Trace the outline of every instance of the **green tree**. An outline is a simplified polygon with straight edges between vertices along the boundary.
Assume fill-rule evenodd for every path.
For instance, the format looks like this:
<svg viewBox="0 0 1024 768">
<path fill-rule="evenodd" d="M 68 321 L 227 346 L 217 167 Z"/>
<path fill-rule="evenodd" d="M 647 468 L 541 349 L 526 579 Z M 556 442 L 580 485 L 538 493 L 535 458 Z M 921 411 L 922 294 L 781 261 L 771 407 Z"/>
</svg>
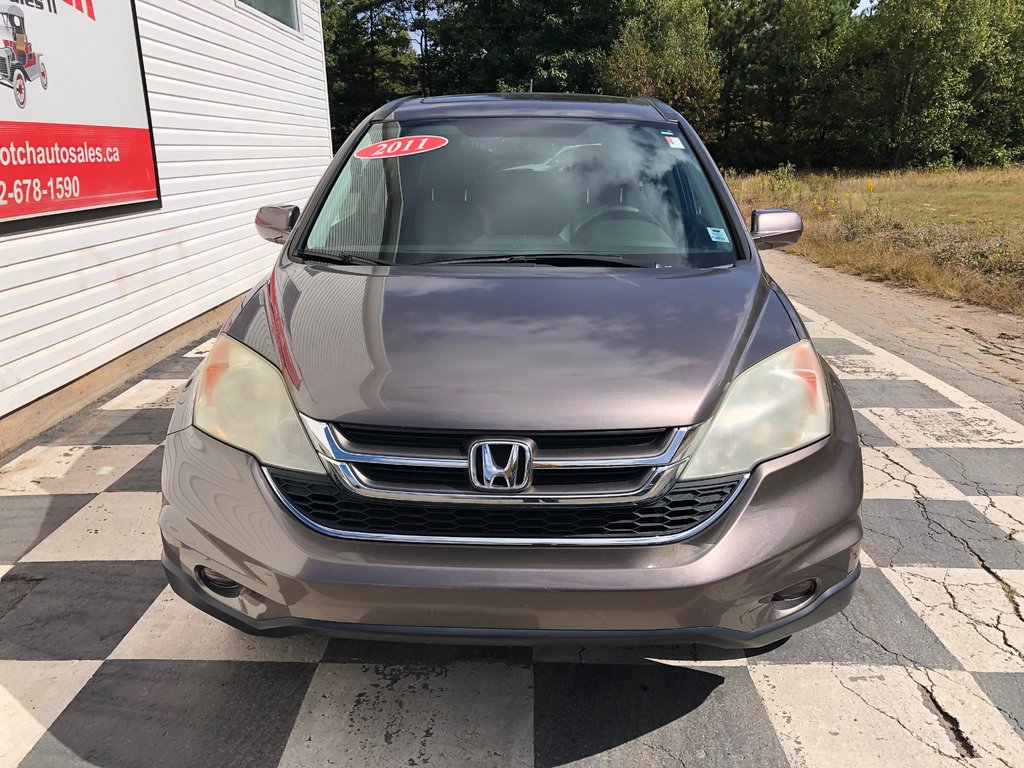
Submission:
<svg viewBox="0 0 1024 768">
<path fill-rule="evenodd" d="M 599 64 L 618 32 L 624 19 L 638 3 L 634 0 L 439 0 L 434 37 L 434 88 L 448 92 L 466 92 L 502 90 L 572 92 L 593 92 L 599 88 Z"/>
<path fill-rule="evenodd" d="M 648 0 L 640 14 L 628 19 L 603 63 L 602 80 L 606 91 L 627 95 L 645 95 L 661 99 L 681 112 L 704 134 L 712 133 L 722 87 L 718 66 L 718 56 L 711 46 L 707 12 L 702 0 Z"/>
<path fill-rule="evenodd" d="M 720 163 L 735 167 L 774 167 L 785 161 L 800 165 L 827 162 L 829 136 L 830 96 L 836 84 L 833 77 L 836 50 L 849 29 L 852 11 L 857 2 L 849 0 L 706 0 L 713 45 L 719 53 L 722 82 L 720 129 L 713 148 Z"/>
<path fill-rule="evenodd" d="M 1024 4 L 1016 0 L 1001 0 L 992 3 L 984 48 L 968 78 L 966 102 L 970 113 L 963 129 L 957 157 L 970 164 L 1006 163 L 1024 161 Z"/>
<path fill-rule="evenodd" d="M 366 113 L 398 95 L 507 90 L 610 92 L 660 97 L 683 112 L 707 138 L 720 164 L 737 168 L 771 168 L 787 161 L 801 167 L 868 168 L 1024 161 L 1024 0 L 875 0 L 867 12 L 858 13 L 857 0 L 361 0 L 322 0 L 330 104 L 336 145 Z"/>
<path fill-rule="evenodd" d="M 1007 73 L 994 72 L 989 57 L 994 53 L 1013 58 L 1008 50 L 1011 29 L 1000 34 L 1000 8 L 1009 5 L 1005 0 L 878 0 L 872 13 L 859 19 L 842 60 L 854 96 L 847 105 L 848 140 L 854 157 L 864 166 L 936 166 L 971 159 L 968 144 L 984 155 L 984 122 L 993 123 L 997 118 L 990 110 L 994 106 L 1002 118 L 1014 85 L 1006 80 Z"/>
<path fill-rule="evenodd" d="M 399 3 L 374 0 L 322 0 L 322 11 L 326 70 L 328 77 L 328 93 L 334 146 L 338 146 L 358 122 L 370 111 L 397 96 L 419 91 L 417 58 L 404 23 L 405 7 Z"/>
</svg>

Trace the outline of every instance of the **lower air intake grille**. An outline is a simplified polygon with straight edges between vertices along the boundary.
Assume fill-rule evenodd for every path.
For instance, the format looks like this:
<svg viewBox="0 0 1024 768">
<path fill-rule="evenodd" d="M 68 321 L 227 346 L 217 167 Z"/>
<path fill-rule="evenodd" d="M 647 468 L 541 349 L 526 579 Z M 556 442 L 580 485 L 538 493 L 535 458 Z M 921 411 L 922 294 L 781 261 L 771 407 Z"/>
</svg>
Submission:
<svg viewBox="0 0 1024 768">
<path fill-rule="evenodd" d="M 305 519 L 340 535 L 351 533 L 393 536 L 524 539 L 553 539 L 655 537 L 683 534 L 704 522 L 719 511 L 736 490 L 742 478 L 737 477 L 690 483 L 678 483 L 665 495 L 648 503 L 622 506 L 579 506 L 556 504 L 488 506 L 423 505 L 366 500 L 349 495 L 327 476 L 272 469 L 267 472 L 283 499 Z"/>
</svg>

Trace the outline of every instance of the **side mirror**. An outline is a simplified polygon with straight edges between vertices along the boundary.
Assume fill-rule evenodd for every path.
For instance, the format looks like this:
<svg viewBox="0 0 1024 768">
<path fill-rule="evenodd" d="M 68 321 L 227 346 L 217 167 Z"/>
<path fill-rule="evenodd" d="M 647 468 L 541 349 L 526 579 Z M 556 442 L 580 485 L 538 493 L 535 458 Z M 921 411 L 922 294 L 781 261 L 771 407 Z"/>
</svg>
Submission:
<svg viewBox="0 0 1024 768">
<path fill-rule="evenodd" d="M 802 217 L 796 212 L 788 209 L 757 209 L 752 212 L 750 232 L 756 245 L 759 250 L 781 247 L 795 243 L 800 239 L 803 231 Z"/>
<path fill-rule="evenodd" d="M 300 212 L 299 207 L 292 205 L 283 205 L 279 206 L 264 206 L 259 209 L 255 219 L 255 226 L 260 236 L 269 241 L 280 244 L 284 243 L 288 235 L 297 222 Z"/>
</svg>

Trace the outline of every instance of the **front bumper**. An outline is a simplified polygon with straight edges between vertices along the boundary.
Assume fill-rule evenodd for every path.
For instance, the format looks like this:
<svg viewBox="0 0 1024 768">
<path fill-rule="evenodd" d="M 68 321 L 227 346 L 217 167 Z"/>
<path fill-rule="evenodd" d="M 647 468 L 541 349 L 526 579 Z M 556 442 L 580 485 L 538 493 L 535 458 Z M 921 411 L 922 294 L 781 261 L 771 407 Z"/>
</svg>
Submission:
<svg viewBox="0 0 1024 768">
<path fill-rule="evenodd" d="M 618 643 L 699 642 L 728 647 L 761 647 L 838 612 L 849 602 L 859 570 L 861 463 L 853 417 L 841 389 L 834 385 L 835 430 L 828 439 L 758 466 L 735 501 L 715 524 L 686 541 L 657 545 L 578 547 L 518 547 L 396 543 L 331 538 L 311 530 L 279 505 L 255 459 L 188 426 L 167 437 L 164 470 L 165 505 L 161 515 L 165 565 L 172 588 L 187 601 L 249 633 L 277 635 L 308 631 L 346 637 L 462 642 L 533 643 Z M 210 567 L 243 585 L 240 594 L 228 598 L 210 591 L 195 578 L 198 566 Z M 818 586 L 815 594 L 798 604 L 773 602 L 772 595 L 808 578 Z"/>
<path fill-rule="evenodd" d="M 170 586 L 184 600 L 226 623 L 249 634 L 276 637 L 307 633 L 343 638 L 382 641 L 527 645 L 575 643 L 586 645 L 605 644 L 642 645 L 697 643 L 725 648 L 756 648 L 770 645 L 843 610 L 851 602 L 855 583 L 861 572 L 860 564 L 842 581 L 821 593 L 809 604 L 773 623 L 748 632 L 719 627 L 689 627 L 674 629 L 628 630 L 507 629 L 495 628 L 418 626 L 346 623 L 293 617 L 278 619 L 254 619 L 215 600 L 192 579 L 164 561 L 164 567 Z"/>
</svg>

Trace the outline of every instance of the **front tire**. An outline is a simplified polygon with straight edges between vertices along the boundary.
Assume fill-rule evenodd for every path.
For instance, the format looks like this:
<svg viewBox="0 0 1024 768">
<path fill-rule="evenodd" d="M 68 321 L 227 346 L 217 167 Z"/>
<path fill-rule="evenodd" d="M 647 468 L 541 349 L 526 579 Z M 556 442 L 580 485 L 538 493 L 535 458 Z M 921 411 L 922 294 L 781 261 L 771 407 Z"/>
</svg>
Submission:
<svg viewBox="0 0 1024 768">
<path fill-rule="evenodd" d="M 27 101 L 27 80 L 23 70 L 19 69 L 13 73 L 12 82 L 15 102 L 20 109 L 24 109 Z"/>
<path fill-rule="evenodd" d="M 40 76 L 40 81 L 43 89 L 46 90 L 48 87 L 48 75 L 45 63 L 40 62 L 39 68 Z"/>
</svg>

